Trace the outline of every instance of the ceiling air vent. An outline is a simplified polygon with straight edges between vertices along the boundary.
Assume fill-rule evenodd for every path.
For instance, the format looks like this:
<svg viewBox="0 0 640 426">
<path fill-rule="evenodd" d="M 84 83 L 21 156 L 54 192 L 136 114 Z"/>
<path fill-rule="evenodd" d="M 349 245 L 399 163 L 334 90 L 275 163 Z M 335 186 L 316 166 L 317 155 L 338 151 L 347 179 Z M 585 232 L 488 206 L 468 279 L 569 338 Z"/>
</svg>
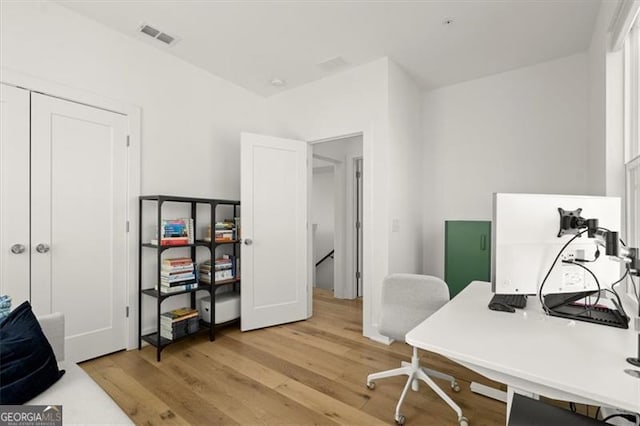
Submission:
<svg viewBox="0 0 640 426">
<path fill-rule="evenodd" d="M 171 46 L 177 42 L 178 38 L 170 35 L 155 28 L 149 25 L 145 24 L 141 24 L 139 27 L 139 32 L 151 37 L 169 46 Z"/>
</svg>

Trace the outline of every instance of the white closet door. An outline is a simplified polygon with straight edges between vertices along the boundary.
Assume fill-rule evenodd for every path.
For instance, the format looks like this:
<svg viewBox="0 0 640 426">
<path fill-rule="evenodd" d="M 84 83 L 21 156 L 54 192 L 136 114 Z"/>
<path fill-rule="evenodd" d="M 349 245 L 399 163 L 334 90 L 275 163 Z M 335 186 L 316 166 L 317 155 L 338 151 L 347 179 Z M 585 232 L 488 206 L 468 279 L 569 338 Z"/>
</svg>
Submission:
<svg viewBox="0 0 640 426">
<path fill-rule="evenodd" d="M 43 95 L 33 93 L 31 98 L 32 148 L 32 197 L 31 252 L 32 256 L 31 293 L 32 304 L 36 313 L 62 312 L 65 316 L 66 359 L 76 362 L 125 348 L 126 344 L 125 322 L 127 254 L 126 229 L 127 159 L 126 136 L 127 118 L 119 114 Z"/>
<path fill-rule="evenodd" d="M 12 299 L 12 308 L 29 299 L 29 273 L 30 269 L 29 240 L 29 182 L 30 170 L 29 163 L 30 147 L 29 134 L 30 130 L 29 113 L 29 91 L 2 84 L 0 84 L 0 294 L 8 294 Z"/>
</svg>

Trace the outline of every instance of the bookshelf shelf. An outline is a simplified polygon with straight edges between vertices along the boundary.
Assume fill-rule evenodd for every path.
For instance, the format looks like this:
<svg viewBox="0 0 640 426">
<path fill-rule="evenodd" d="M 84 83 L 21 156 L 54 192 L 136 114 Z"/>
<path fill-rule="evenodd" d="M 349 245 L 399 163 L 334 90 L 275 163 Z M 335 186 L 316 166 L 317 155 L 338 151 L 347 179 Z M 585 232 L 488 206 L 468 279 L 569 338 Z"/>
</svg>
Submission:
<svg viewBox="0 0 640 426">
<path fill-rule="evenodd" d="M 207 247 L 211 245 L 210 243 L 203 240 L 199 240 L 192 244 L 169 245 L 163 245 L 159 246 L 155 244 L 147 243 L 143 243 L 142 246 L 143 247 L 155 249 L 161 249 L 162 251 L 173 248 L 185 248 L 196 247 L 200 246 Z"/>
<path fill-rule="evenodd" d="M 172 293 L 159 293 L 158 290 L 152 289 L 142 289 L 141 293 L 152 297 L 164 299 L 178 295 L 194 293 L 198 291 L 210 291 L 210 287 L 207 283 L 206 285 L 199 285 L 198 288 Z"/>
<path fill-rule="evenodd" d="M 138 348 L 141 349 L 143 341 L 156 347 L 157 360 L 161 362 L 161 352 L 166 346 L 190 336 L 199 333 L 203 330 L 208 330 L 210 342 L 215 340 L 215 329 L 227 324 L 217 324 L 212 328 L 209 323 L 200 320 L 200 329 L 194 333 L 190 333 L 175 339 L 167 339 L 160 335 L 161 326 L 162 302 L 171 297 L 183 295 L 189 295 L 191 309 L 196 309 L 196 292 L 201 291 L 209 292 L 211 299 L 211 316 L 215 319 L 215 299 L 217 290 L 226 286 L 233 285 L 234 290 L 239 290 L 240 278 L 237 268 L 237 259 L 239 239 L 219 241 L 192 238 L 196 235 L 197 226 L 201 221 L 197 220 L 197 207 L 204 204 L 210 206 L 210 214 L 208 221 L 213 229 L 216 222 L 217 207 L 224 206 L 233 212 L 233 218 L 238 217 L 240 202 L 235 200 L 211 199 L 161 195 L 149 195 L 139 197 L 139 257 L 138 280 L 139 289 L 138 316 Z M 186 249 L 190 251 L 190 256 L 183 256 L 188 265 L 193 265 L 194 273 L 199 272 L 196 263 L 196 253 L 198 247 L 206 247 L 209 251 L 208 263 L 214 266 L 216 258 L 216 249 L 221 246 L 227 246 L 226 252 L 232 252 L 234 278 L 217 280 L 212 284 L 200 281 L 197 288 L 184 290 L 171 293 L 162 293 L 154 288 L 162 288 L 162 279 L 166 280 L 168 273 L 162 278 L 163 253 L 170 249 Z M 151 244 L 148 239 L 143 243 L 142 236 L 142 227 L 143 209 L 148 204 L 155 204 L 156 214 L 156 237 L 160 241 L 163 236 L 167 236 L 187 239 L 192 242 L 188 244 L 164 245 Z M 175 233 L 175 221 L 163 221 L 163 213 L 162 208 L 165 203 L 180 203 L 190 205 L 190 218 L 180 221 L 182 233 Z M 142 334 L 142 326 L 143 294 L 156 299 L 156 331 L 152 333 Z M 155 253 L 157 274 L 155 280 L 151 278 L 143 279 L 143 248 L 154 249 L 145 253 Z M 188 224 L 191 234 L 185 231 L 186 227 L 183 222 Z M 213 279 L 215 269 L 211 266 L 211 274 Z M 171 268 L 171 274 L 179 273 Z M 238 322 L 235 320 L 228 323 Z"/>
<path fill-rule="evenodd" d="M 173 343 L 177 342 L 201 333 L 206 330 L 210 330 L 209 324 L 203 321 L 199 321 L 200 329 L 194 333 L 190 333 L 176 339 L 170 340 L 158 335 L 158 333 L 156 332 L 145 335 L 142 336 L 142 340 L 146 342 L 159 349 L 163 349 L 164 347 L 168 346 Z M 159 337 L 159 343 L 157 342 Z"/>
<path fill-rule="evenodd" d="M 213 242 L 217 245 L 233 244 L 237 244 L 240 243 L 240 240 L 216 240 Z M 206 240 L 199 240 L 195 242 L 199 244 L 207 245 L 211 244 L 211 242 Z"/>
</svg>

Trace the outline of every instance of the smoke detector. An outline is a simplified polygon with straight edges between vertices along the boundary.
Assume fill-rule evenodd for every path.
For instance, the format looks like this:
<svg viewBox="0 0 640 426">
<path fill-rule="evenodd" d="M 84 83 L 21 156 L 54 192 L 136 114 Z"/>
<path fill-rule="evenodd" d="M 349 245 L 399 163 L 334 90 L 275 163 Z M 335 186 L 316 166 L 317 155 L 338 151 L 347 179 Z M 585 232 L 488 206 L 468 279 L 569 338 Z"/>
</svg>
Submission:
<svg viewBox="0 0 640 426">
<path fill-rule="evenodd" d="M 163 43 L 168 46 L 172 46 L 179 41 L 179 38 L 157 29 L 145 23 L 142 23 L 137 30 L 141 33 Z"/>
<path fill-rule="evenodd" d="M 275 87 L 283 87 L 286 85 L 286 81 L 282 79 L 278 78 L 274 78 L 270 80 L 270 84 Z"/>
<path fill-rule="evenodd" d="M 343 68 L 349 64 L 341 56 L 337 56 L 322 62 L 318 63 L 317 66 L 326 72 L 333 72 Z"/>
</svg>

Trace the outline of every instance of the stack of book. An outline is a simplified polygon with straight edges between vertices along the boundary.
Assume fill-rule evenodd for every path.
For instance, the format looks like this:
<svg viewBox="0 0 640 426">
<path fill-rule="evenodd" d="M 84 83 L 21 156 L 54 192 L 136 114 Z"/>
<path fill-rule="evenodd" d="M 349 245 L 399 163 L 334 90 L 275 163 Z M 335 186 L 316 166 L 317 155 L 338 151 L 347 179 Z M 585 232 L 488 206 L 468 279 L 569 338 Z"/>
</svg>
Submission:
<svg viewBox="0 0 640 426">
<path fill-rule="evenodd" d="M 162 220 L 162 223 L 160 227 L 160 245 L 165 246 L 194 244 L 193 219 L 189 218 L 181 218 L 183 219 Z M 151 244 L 158 245 L 158 240 L 156 239 L 151 241 Z"/>
<path fill-rule="evenodd" d="M 190 257 L 183 257 L 179 258 L 168 258 L 163 260 L 161 268 L 160 285 L 160 289 L 161 293 L 173 293 L 180 292 L 197 288 L 198 286 L 194 271 L 194 263 Z"/>
<path fill-rule="evenodd" d="M 199 315 L 197 310 L 185 307 L 166 312 L 161 315 L 160 324 L 160 336 L 169 340 L 174 340 L 189 334 L 197 332 L 199 328 Z"/>
<path fill-rule="evenodd" d="M 234 218 L 233 220 L 229 219 L 225 219 L 224 221 L 218 222 L 215 223 L 215 235 L 214 237 L 216 242 L 225 242 L 237 240 L 239 237 L 238 231 L 240 218 Z M 207 230 L 207 237 L 204 239 L 207 241 L 211 241 L 211 227 L 209 226 Z"/>
<path fill-rule="evenodd" d="M 234 279 L 237 275 L 237 258 L 234 256 L 225 255 L 215 260 L 215 264 L 213 269 L 214 273 L 214 280 L 218 281 Z M 211 261 L 209 260 L 199 264 L 199 281 L 205 283 L 211 284 L 212 270 Z"/>
</svg>

